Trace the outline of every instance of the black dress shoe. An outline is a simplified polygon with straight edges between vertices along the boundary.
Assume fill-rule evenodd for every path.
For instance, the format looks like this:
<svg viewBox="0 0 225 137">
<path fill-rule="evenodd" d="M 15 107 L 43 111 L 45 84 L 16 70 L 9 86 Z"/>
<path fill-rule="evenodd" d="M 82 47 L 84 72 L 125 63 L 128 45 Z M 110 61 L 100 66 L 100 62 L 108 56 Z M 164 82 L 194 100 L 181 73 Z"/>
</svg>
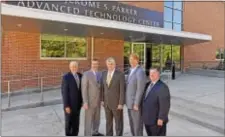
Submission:
<svg viewBox="0 0 225 137">
<path fill-rule="evenodd" d="M 91 135 L 93 136 L 104 136 L 104 134 L 98 133 L 96 134 Z"/>
</svg>

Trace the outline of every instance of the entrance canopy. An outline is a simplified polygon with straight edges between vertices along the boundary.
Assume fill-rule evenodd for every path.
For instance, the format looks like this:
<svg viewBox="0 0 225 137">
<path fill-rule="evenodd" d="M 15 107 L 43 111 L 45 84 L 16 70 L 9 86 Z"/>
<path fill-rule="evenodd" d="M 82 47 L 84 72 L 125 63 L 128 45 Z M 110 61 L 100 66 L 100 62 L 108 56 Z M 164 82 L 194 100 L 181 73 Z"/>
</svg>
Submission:
<svg viewBox="0 0 225 137">
<path fill-rule="evenodd" d="M 210 41 L 212 40 L 212 36 L 203 34 L 181 31 L 180 32 L 162 28 L 147 26 L 142 25 L 116 21 L 96 18 L 88 17 L 84 16 L 61 13 L 36 9 L 10 5 L 2 3 L 2 13 L 3 30 L 15 30 L 23 28 L 22 30 L 46 33 L 61 34 L 65 34 L 80 36 L 85 36 L 98 37 L 110 39 L 115 39 L 129 41 L 146 41 L 154 43 L 175 44 L 183 44 L 187 45 Z"/>
</svg>

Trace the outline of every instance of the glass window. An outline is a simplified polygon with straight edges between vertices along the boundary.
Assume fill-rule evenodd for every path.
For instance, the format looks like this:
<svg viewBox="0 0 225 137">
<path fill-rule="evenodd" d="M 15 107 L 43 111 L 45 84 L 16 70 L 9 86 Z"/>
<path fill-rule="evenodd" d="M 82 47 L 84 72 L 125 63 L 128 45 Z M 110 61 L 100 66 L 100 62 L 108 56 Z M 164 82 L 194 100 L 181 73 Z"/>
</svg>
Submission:
<svg viewBox="0 0 225 137">
<path fill-rule="evenodd" d="M 174 23 L 173 26 L 173 30 L 178 31 L 182 31 L 182 24 L 180 24 Z"/>
<path fill-rule="evenodd" d="M 182 1 L 174 1 L 174 6 L 173 4 L 174 8 L 173 6 L 174 9 L 182 10 Z"/>
<path fill-rule="evenodd" d="M 86 40 L 85 38 L 73 37 L 66 37 L 66 57 L 71 58 L 85 58 L 86 56 L 86 44 L 87 46 Z"/>
<path fill-rule="evenodd" d="M 180 50 L 181 50 L 179 45 L 172 45 L 172 59 L 175 63 L 175 66 L 176 70 L 180 71 L 179 70 L 181 69 L 181 64 L 180 66 L 181 60 Z"/>
<path fill-rule="evenodd" d="M 171 45 L 163 45 L 162 50 L 162 54 L 163 52 L 162 57 L 163 65 L 162 63 L 163 70 L 170 70 L 171 68 L 172 63 L 171 50 Z"/>
<path fill-rule="evenodd" d="M 87 56 L 86 51 L 87 53 L 87 43 L 85 38 L 68 36 L 62 36 L 47 34 L 42 34 L 41 37 L 41 57 L 46 58 L 86 58 Z"/>
<path fill-rule="evenodd" d="M 224 49 L 217 49 L 216 54 L 216 59 L 224 59 L 224 53 L 225 53 Z"/>
<path fill-rule="evenodd" d="M 173 2 L 171 1 L 165 1 L 164 3 L 166 7 L 171 7 L 172 9 L 173 5 Z"/>
<path fill-rule="evenodd" d="M 171 29 L 172 29 L 172 22 L 166 22 L 165 20 L 164 24 L 164 28 Z"/>
<path fill-rule="evenodd" d="M 152 66 L 160 66 L 160 45 L 154 44 L 152 46 Z"/>
<path fill-rule="evenodd" d="M 173 22 L 177 23 L 181 23 L 182 21 L 182 12 L 178 10 L 174 10 L 173 21 Z"/>
<path fill-rule="evenodd" d="M 43 34 L 45 35 L 41 35 L 41 57 L 53 57 L 57 58 L 64 57 L 64 51 L 65 41 L 64 36 L 51 35 Z"/>
<path fill-rule="evenodd" d="M 171 21 L 172 23 L 172 13 L 173 15 L 172 10 L 171 8 L 164 7 L 164 20 L 167 21 Z"/>
</svg>

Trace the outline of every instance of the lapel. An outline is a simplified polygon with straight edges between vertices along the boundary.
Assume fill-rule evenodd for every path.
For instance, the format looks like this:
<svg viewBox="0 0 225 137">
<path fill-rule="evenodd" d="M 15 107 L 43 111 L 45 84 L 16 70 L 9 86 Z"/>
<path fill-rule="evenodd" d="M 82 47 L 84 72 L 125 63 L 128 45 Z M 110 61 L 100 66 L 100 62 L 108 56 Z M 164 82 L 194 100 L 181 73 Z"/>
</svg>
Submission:
<svg viewBox="0 0 225 137">
<path fill-rule="evenodd" d="M 145 101 L 148 97 L 149 99 L 150 94 L 154 94 L 152 93 L 157 92 L 157 90 L 160 86 L 161 85 L 161 81 L 160 80 L 158 81 L 157 82 L 152 88 L 151 91 L 150 90 L 146 98 L 145 97 Z M 146 91 L 147 92 L 148 87 L 151 83 L 147 86 Z"/>
<path fill-rule="evenodd" d="M 91 71 L 90 69 L 89 74 L 91 78 L 92 80 L 93 78 L 93 80 L 97 86 L 98 85 L 100 84 L 97 82 L 96 76 L 92 70 Z M 100 78 L 100 76 L 99 72 L 97 72 L 95 73 L 99 75 Z"/>
<path fill-rule="evenodd" d="M 70 74 L 70 79 L 72 79 L 75 84 L 75 86 L 78 90 L 78 86 L 74 77 L 72 73 L 73 72 L 68 73 Z M 80 81 L 80 78 L 78 74 L 77 74 L 79 78 Z"/>
<path fill-rule="evenodd" d="M 93 81 L 95 81 L 97 83 L 95 74 L 94 73 L 92 70 L 89 70 L 89 74 L 91 79 L 93 79 Z"/>
<path fill-rule="evenodd" d="M 135 69 L 131 75 L 130 76 L 131 70 L 130 71 L 128 78 L 128 83 L 129 81 L 132 77 L 133 75 L 134 77 L 134 75 L 140 67 L 139 64 L 136 69 Z"/>
</svg>

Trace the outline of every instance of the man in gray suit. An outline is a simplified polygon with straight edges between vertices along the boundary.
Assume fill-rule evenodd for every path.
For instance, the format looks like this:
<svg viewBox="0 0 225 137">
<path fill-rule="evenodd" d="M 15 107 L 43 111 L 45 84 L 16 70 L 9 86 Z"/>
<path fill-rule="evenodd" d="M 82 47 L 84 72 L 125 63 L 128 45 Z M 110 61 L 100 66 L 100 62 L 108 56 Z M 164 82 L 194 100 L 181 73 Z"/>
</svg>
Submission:
<svg viewBox="0 0 225 137">
<path fill-rule="evenodd" d="M 141 116 L 141 106 L 140 108 L 142 97 L 144 92 L 145 86 L 147 80 L 146 75 L 142 67 L 138 65 L 139 61 L 139 59 L 138 55 L 134 54 L 131 54 L 129 58 L 129 60 L 131 67 L 130 72 L 127 78 L 126 83 L 126 103 L 128 110 L 129 119 L 131 132 L 133 136 L 143 136 L 143 122 Z"/>
<path fill-rule="evenodd" d="M 110 57 L 106 60 L 106 64 L 108 69 L 107 71 L 103 72 L 102 77 L 102 82 L 103 86 L 102 91 L 102 105 L 103 105 L 105 109 L 106 121 L 106 135 L 109 136 L 113 136 L 113 118 L 115 119 L 115 123 L 116 133 L 117 136 L 122 136 L 123 134 L 123 107 L 124 103 L 125 85 L 125 78 L 123 73 L 118 70 L 115 69 L 116 64 L 114 59 Z"/>
<path fill-rule="evenodd" d="M 82 93 L 83 103 L 84 101 L 83 107 L 85 110 L 85 126 L 84 135 L 87 136 L 92 136 L 90 135 L 97 136 L 101 136 L 104 134 L 101 134 L 97 131 L 99 130 L 100 118 L 101 98 L 100 100 L 101 84 L 101 74 L 102 73 L 98 72 L 99 63 L 97 59 L 94 59 L 93 61 L 92 59 L 91 70 L 87 71 L 83 74 L 82 83 Z M 93 134 L 92 132 L 93 129 Z"/>
</svg>

